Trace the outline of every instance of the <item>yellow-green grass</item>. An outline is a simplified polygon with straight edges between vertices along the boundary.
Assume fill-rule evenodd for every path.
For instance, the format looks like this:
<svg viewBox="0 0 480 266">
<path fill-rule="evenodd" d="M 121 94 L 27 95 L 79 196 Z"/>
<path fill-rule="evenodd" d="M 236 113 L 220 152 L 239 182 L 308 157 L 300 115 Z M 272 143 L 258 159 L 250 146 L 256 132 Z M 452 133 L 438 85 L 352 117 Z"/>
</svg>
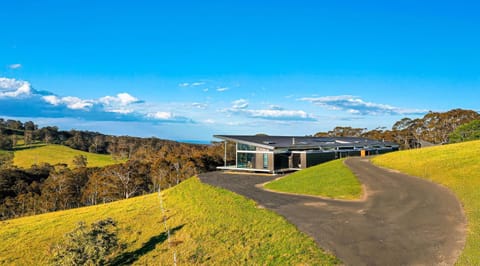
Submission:
<svg viewBox="0 0 480 266">
<path fill-rule="evenodd" d="M 103 205 L 82 208 L 4 221 L 0 223 L 0 264 L 17 265 L 43 265 L 47 263 L 50 247 L 56 243 L 80 221 L 85 221 L 87 224 L 110 217 L 118 222 L 118 233 L 120 241 L 126 244 L 127 249 L 117 257 L 117 263 L 132 263 L 140 265 L 172 265 L 175 251 L 178 265 L 328 265 L 340 263 L 335 257 L 319 249 L 311 238 L 300 232 L 283 218 L 270 211 L 257 207 L 254 202 L 231 192 L 204 184 L 194 177 L 164 192 L 164 205 L 167 211 L 167 225 L 172 228 L 171 247 L 166 238 L 158 194 L 147 195 Z"/>
<path fill-rule="evenodd" d="M 480 141 L 473 141 L 456 144 L 442 146 L 391 153 L 374 158 L 373 162 L 378 165 L 398 170 L 405 173 L 424 178 L 441 184 L 453 191 L 462 203 L 468 222 L 467 239 L 465 247 L 457 262 L 458 265 L 480 265 Z"/>
<path fill-rule="evenodd" d="M 73 160 L 75 156 L 84 155 L 87 159 L 88 167 L 101 167 L 123 162 L 116 160 L 109 155 L 90 153 L 73 149 L 62 145 L 46 145 L 39 147 L 15 151 L 14 156 L 14 165 L 25 168 L 29 168 L 32 164 L 48 163 L 52 165 L 63 163 L 66 163 L 69 167 L 73 167 Z"/>
<path fill-rule="evenodd" d="M 362 193 L 361 185 L 358 180 L 348 168 L 344 164 L 344 159 L 338 159 L 301 170 L 274 181 L 266 184 L 265 188 L 278 191 L 291 193 L 312 195 L 340 199 L 358 199 Z"/>
</svg>

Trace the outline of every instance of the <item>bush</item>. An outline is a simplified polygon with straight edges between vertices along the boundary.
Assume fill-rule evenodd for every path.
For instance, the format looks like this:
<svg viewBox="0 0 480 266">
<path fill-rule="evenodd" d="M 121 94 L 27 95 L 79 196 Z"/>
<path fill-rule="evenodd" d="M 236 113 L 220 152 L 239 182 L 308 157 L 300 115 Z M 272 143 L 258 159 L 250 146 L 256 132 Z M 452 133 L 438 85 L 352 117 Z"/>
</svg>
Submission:
<svg viewBox="0 0 480 266">
<path fill-rule="evenodd" d="M 102 265 L 106 264 L 115 252 L 120 249 L 119 243 L 116 230 L 116 223 L 111 217 L 91 224 L 90 230 L 89 231 L 84 222 L 80 222 L 74 230 L 66 235 L 66 239 L 56 247 L 53 255 L 52 262 L 55 265 Z"/>
</svg>

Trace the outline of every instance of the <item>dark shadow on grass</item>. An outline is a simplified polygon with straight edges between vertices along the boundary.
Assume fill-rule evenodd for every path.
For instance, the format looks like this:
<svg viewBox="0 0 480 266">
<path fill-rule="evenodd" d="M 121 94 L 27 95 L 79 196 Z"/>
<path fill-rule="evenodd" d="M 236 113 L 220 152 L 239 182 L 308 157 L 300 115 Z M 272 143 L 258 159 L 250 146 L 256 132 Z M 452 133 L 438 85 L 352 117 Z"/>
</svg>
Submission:
<svg viewBox="0 0 480 266">
<path fill-rule="evenodd" d="M 146 254 L 155 249 L 156 245 L 164 242 L 167 240 L 168 236 L 167 232 L 163 232 L 156 236 L 151 237 L 150 240 L 144 243 L 142 247 L 134 251 L 123 253 L 114 258 L 110 265 L 117 265 L 115 266 L 124 265 L 131 265 L 136 261 L 142 256 Z M 172 235 L 177 231 L 181 229 L 185 225 L 183 224 L 170 229 L 170 234 Z"/>
</svg>

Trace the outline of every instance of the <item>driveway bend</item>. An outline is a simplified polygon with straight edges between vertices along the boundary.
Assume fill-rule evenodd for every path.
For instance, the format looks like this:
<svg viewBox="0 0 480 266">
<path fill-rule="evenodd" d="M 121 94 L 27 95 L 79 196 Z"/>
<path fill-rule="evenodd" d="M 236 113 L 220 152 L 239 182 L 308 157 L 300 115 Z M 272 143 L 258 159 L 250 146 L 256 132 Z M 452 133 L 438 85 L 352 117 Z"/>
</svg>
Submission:
<svg viewBox="0 0 480 266">
<path fill-rule="evenodd" d="M 220 172 L 213 172 L 200 175 L 200 179 L 206 183 L 227 189 L 252 199 L 262 206 L 278 213 L 294 224 L 302 231 L 314 238 L 318 245 L 334 254 L 347 265 L 453 265 L 464 246 L 465 240 L 466 221 L 462 208 L 455 196 L 448 189 L 425 180 L 374 166 L 367 159 L 356 157 L 345 160 L 347 165 L 364 185 L 367 195 L 363 201 L 338 201 L 306 196 L 281 194 L 264 190 L 257 185 L 271 180 L 276 177 L 239 174 L 227 174 Z"/>
</svg>

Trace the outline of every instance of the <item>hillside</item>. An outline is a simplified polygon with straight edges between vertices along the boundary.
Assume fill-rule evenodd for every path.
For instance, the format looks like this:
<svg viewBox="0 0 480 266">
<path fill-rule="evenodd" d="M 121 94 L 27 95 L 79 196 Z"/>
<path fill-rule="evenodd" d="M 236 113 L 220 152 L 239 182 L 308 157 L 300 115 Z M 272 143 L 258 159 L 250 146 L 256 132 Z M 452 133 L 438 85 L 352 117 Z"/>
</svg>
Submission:
<svg viewBox="0 0 480 266">
<path fill-rule="evenodd" d="M 348 168 L 344 164 L 344 159 L 340 159 L 324 163 L 298 171 L 269 183 L 265 184 L 265 188 L 277 191 L 300 194 L 314 195 L 319 196 L 340 199 L 356 199 L 360 198 L 362 191 L 361 186 L 358 180 Z"/>
<path fill-rule="evenodd" d="M 466 246 L 457 263 L 459 265 L 480 265 L 480 154 L 480 141 L 472 141 L 458 144 L 453 144 L 428 148 L 404 151 L 387 154 L 374 158 L 373 162 L 378 165 L 394 169 L 416 176 L 428 179 L 443 185 L 453 191 L 462 203 L 464 209 L 468 220 L 468 233 Z"/>
<path fill-rule="evenodd" d="M 165 236 L 159 204 L 158 194 L 152 194 L 107 204 L 22 218 L 0 222 L 0 264 L 19 265 L 41 265 L 46 264 L 52 245 L 60 240 L 63 235 L 72 230 L 79 221 L 84 221 L 88 224 L 95 221 L 109 217 L 118 221 L 120 240 L 127 245 L 126 253 L 117 257 L 117 265 L 133 263 L 140 265 L 152 264 L 161 265 L 172 265 L 172 252 L 176 251 L 178 264 L 221 265 L 247 264 L 266 265 L 297 265 L 302 264 L 329 265 L 338 263 L 337 259 L 317 248 L 313 240 L 302 233 L 284 219 L 270 211 L 256 207 L 255 203 L 231 192 L 203 184 L 196 178 L 191 178 L 164 192 L 165 205 L 168 210 L 168 223 L 172 231 L 174 247 L 169 249 Z"/>
<path fill-rule="evenodd" d="M 25 168 L 29 168 L 33 164 L 48 163 L 52 165 L 62 163 L 66 163 L 70 166 L 72 166 L 72 162 L 75 156 L 82 155 L 87 157 L 88 167 L 101 167 L 122 162 L 124 161 L 118 161 L 114 159 L 110 155 L 96 154 L 77 150 L 61 145 L 46 145 L 29 149 L 19 150 L 14 152 L 14 165 Z"/>
</svg>

